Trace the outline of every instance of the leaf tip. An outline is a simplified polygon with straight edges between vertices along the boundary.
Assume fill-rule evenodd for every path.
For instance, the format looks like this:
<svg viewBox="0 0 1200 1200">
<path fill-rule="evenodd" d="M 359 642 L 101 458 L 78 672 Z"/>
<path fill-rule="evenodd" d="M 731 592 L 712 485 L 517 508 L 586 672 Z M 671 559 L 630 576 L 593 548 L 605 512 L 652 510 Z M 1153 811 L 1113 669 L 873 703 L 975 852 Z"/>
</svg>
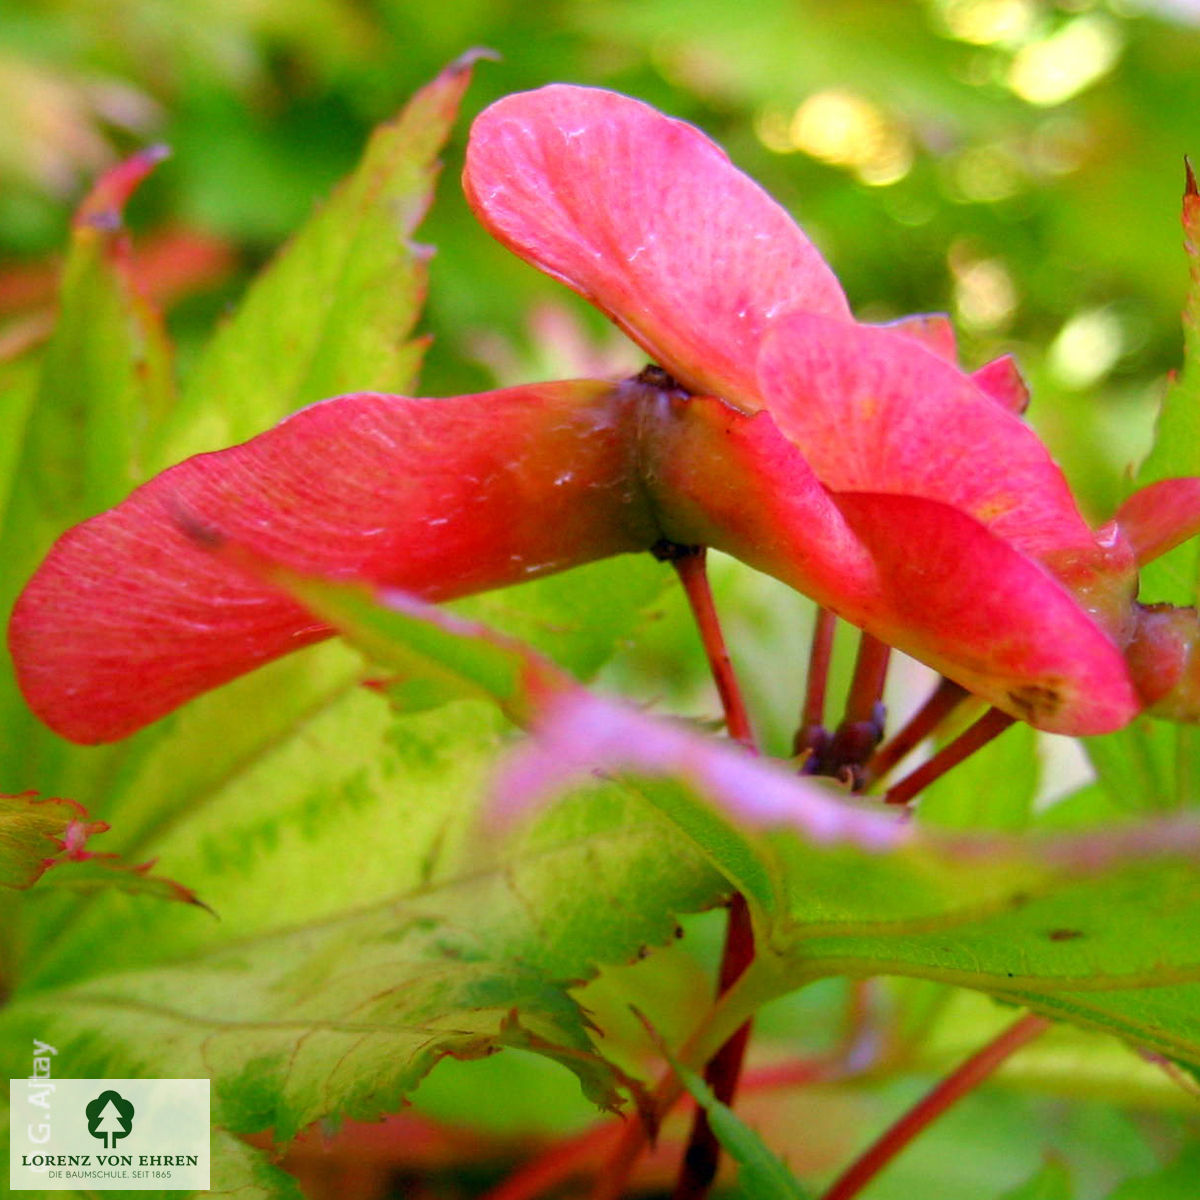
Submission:
<svg viewBox="0 0 1200 1200">
<path fill-rule="evenodd" d="M 469 49 L 451 62 L 445 70 L 447 74 L 454 75 L 461 74 L 472 69 L 477 62 L 484 61 L 499 62 L 504 60 L 502 54 L 493 48 L 481 46 L 477 46 Z"/>
<path fill-rule="evenodd" d="M 121 228 L 124 208 L 139 185 L 147 177 L 157 164 L 169 156 L 171 150 L 165 144 L 158 143 L 148 146 L 104 172 L 76 211 L 73 224 L 76 229 L 91 229 L 101 232 L 111 233 Z"/>
<path fill-rule="evenodd" d="M 1185 186 L 1182 202 L 1181 219 L 1187 241 L 1188 252 L 1195 258 L 1196 252 L 1195 244 L 1200 237 L 1200 188 L 1197 183 L 1196 175 L 1189 157 L 1184 156 L 1185 174 Z"/>
</svg>

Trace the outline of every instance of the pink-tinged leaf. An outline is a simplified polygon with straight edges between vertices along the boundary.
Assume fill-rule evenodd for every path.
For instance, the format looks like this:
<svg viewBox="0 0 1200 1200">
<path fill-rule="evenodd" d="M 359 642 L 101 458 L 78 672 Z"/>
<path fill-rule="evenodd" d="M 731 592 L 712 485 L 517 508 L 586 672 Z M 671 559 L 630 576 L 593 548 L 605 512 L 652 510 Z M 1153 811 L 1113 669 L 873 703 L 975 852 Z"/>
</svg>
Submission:
<svg viewBox="0 0 1200 1200">
<path fill-rule="evenodd" d="M 44 877 L 44 884 L 78 892 L 92 892 L 106 887 L 127 893 L 196 906 L 215 916 L 213 910 L 190 887 L 153 872 L 158 860 L 150 860 L 136 864 L 126 863 L 116 853 L 82 852 L 55 859 L 48 865 L 58 868 Z"/>
<path fill-rule="evenodd" d="M 1191 477 L 1160 480 L 1135 492 L 1117 509 L 1114 521 L 1133 549 L 1139 566 L 1154 560 L 1200 532 L 1200 478 Z"/>
<path fill-rule="evenodd" d="M 1053 554 L 1093 552 L 1095 539 L 1080 515 L 1061 472 L 1030 428 L 983 394 L 965 374 L 910 340 L 884 330 L 799 313 L 778 324 L 766 341 L 759 363 L 760 382 L 767 405 L 784 434 L 794 441 L 822 483 L 833 490 L 891 493 L 941 501 L 971 516 L 1019 550 L 1039 560 Z"/>
<path fill-rule="evenodd" d="M 32 885 L 68 846 L 78 847 L 92 834 L 106 831 L 108 827 L 104 822 L 88 822 L 86 810 L 75 801 L 58 798 L 42 798 L 32 791 L 15 795 L 0 794 L 0 885 L 23 889 Z"/>
<path fill-rule="evenodd" d="M 16 795 L 0 794 L 0 885 L 24 889 L 43 879 L 45 883 L 79 890 L 106 887 L 207 907 L 191 890 L 176 882 L 151 874 L 152 862 L 134 865 L 123 863 L 116 854 L 91 852 L 87 847 L 91 837 L 109 831 L 107 822 L 88 819 L 87 811 L 75 801 L 59 798 L 42 798 L 32 791 Z"/>
<path fill-rule="evenodd" d="M 173 351 L 160 315 L 142 293 L 133 262 L 131 240 L 122 225 L 124 204 L 165 153 L 156 147 L 115 166 L 101 176 L 81 204 L 73 222 L 69 252 L 62 270 L 57 319 L 42 361 L 37 394 L 25 431 L 21 466 L 11 500 L 10 526 L 22 529 L 19 544 L 5 548 L 5 562 L 49 543 L 44 530 L 35 527 L 43 517 L 56 533 L 83 516 L 115 502 L 141 477 L 141 457 L 149 433 L 174 402 Z M 25 564 L 16 562 L 18 578 Z"/>
<path fill-rule="evenodd" d="M 469 202 L 484 226 L 513 252 L 566 284 L 602 309 L 659 363 L 693 392 L 720 395 L 749 410 L 760 407 L 753 368 L 758 346 L 770 319 L 793 308 L 847 318 L 847 304 L 834 275 L 788 213 L 731 164 L 724 152 L 693 126 L 667 117 L 633 99 L 602 90 L 556 85 L 502 99 L 475 120 L 468 148 L 463 182 Z"/>
<path fill-rule="evenodd" d="M 985 364 L 971 374 L 971 378 L 977 388 L 1010 412 L 1021 415 L 1028 409 L 1030 401 L 1029 389 L 1013 356 L 1004 355 Z"/>
<path fill-rule="evenodd" d="M 697 795 L 748 825 L 783 825 L 797 828 L 817 842 L 855 841 L 871 849 L 884 849 L 908 836 L 895 816 L 881 812 L 863 813 L 817 784 L 768 765 L 725 742 L 709 739 L 591 694 L 555 664 L 518 641 L 394 589 L 364 587 L 297 573 L 237 542 L 210 541 L 208 551 L 245 569 L 284 591 L 335 627 L 376 663 L 402 671 L 418 663 L 430 676 L 495 700 L 512 720 L 535 731 L 537 742 L 518 754 L 493 816 L 509 820 L 581 774 L 610 767 L 637 775 L 679 775 L 695 784 Z M 739 838 L 726 824 L 714 835 L 710 819 L 690 822 L 692 830 L 708 828 L 700 840 L 726 870 L 735 862 L 757 880 L 753 890 L 765 904 L 770 902 L 771 885 L 760 867 L 730 847 Z M 735 868 L 739 886 L 746 882 Z"/>
<path fill-rule="evenodd" d="M 556 694 L 538 723 L 534 737 L 518 745 L 505 762 L 494 786 L 489 819 L 501 829 L 523 818 L 564 791 L 600 776 L 622 778 L 689 834 L 738 885 L 757 884 L 749 895 L 768 919 L 781 903 L 779 880 L 765 871 L 761 848 L 740 833 L 742 829 L 791 831 L 812 847 L 850 846 L 871 856 L 888 855 L 903 865 L 892 884 L 914 870 L 910 880 L 929 884 L 940 877 L 948 901 L 976 870 L 998 881 L 1006 910 L 1019 893 L 1037 896 L 1063 886 L 1069 879 L 1099 876 L 1123 864 L 1157 860 L 1194 863 L 1200 848 L 1200 824 L 1191 816 L 1078 834 L 1035 837 L 941 831 L 906 821 L 748 754 L 729 742 L 706 738 L 681 724 L 661 721 L 578 689 Z M 673 788 L 654 786 L 655 781 L 681 782 L 692 796 L 716 809 L 712 822 L 699 821 Z M 804 871 L 783 880 L 803 891 L 819 858 L 805 857 Z M 869 876 L 874 869 L 869 858 L 859 858 L 859 868 Z M 993 891 L 981 908 L 986 914 L 997 897 Z M 984 882 L 976 904 L 994 887 Z M 788 856 L 788 840 L 773 843 Z M 837 861 L 841 873 L 851 868 L 844 858 Z"/>
<path fill-rule="evenodd" d="M 579 688 L 556 694 L 537 724 L 535 738 L 520 745 L 507 761 L 494 789 L 493 817 L 502 822 L 513 822 L 557 792 L 600 771 L 633 775 L 673 776 L 693 785 L 696 793 L 748 828 L 785 827 L 795 829 L 817 844 L 851 843 L 870 851 L 888 850 L 910 840 L 912 827 L 888 812 L 859 807 L 827 787 L 796 775 L 724 741 L 705 737 L 680 724 L 655 719 Z"/>
<path fill-rule="evenodd" d="M 480 694 L 496 702 L 514 722 L 525 727 L 536 719 L 552 694 L 577 686 L 568 673 L 524 643 L 395 588 L 374 588 L 295 572 L 241 544 L 204 531 L 194 531 L 204 549 L 284 592 L 349 640 L 373 662 L 406 675 L 416 666 L 422 679 L 444 686 L 450 694 Z"/>
<path fill-rule="evenodd" d="M 1008 713 L 1048 731 L 1078 735 L 1108 732 L 1129 723 L 1141 706 L 1118 647 L 1059 581 L 974 519 L 945 503 L 912 496 L 840 493 L 834 497 L 849 524 L 875 559 L 879 581 L 878 609 L 866 627 L 878 637 L 924 661 Z"/>
<path fill-rule="evenodd" d="M 446 599 L 528 579 L 619 552 L 646 548 L 659 536 L 630 477 L 633 391 L 587 381 L 526 387 L 439 401 L 367 393 L 341 397 L 311 406 L 246 444 L 185 461 L 152 480 L 115 508 L 64 534 L 21 595 L 10 626 L 9 641 L 20 684 L 34 712 L 64 736 L 87 743 L 119 739 L 191 698 L 283 654 L 330 635 L 330 629 L 289 598 L 201 548 L 183 527 L 203 528 L 299 573 L 405 588 L 424 598 Z"/>
<path fill-rule="evenodd" d="M 140 183 L 147 177 L 157 164 L 169 156 L 170 149 L 163 145 L 154 145 L 144 149 L 104 173 L 74 214 L 73 226 L 76 231 L 92 229 L 108 234 L 121 227 L 123 210 Z"/>
</svg>

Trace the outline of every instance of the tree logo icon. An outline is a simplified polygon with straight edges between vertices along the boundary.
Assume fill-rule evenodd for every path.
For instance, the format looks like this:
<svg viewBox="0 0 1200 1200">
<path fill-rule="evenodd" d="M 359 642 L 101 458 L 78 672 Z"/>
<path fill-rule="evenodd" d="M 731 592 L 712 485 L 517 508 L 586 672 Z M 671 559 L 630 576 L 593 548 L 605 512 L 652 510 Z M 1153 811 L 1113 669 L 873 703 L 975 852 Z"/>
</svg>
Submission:
<svg viewBox="0 0 1200 1200">
<path fill-rule="evenodd" d="M 93 1137 L 103 1140 L 106 1149 L 113 1149 L 117 1140 L 128 1136 L 132 1129 L 135 1106 L 114 1090 L 106 1090 L 86 1105 L 85 1110 L 89 1132 Z"/>
</svg>

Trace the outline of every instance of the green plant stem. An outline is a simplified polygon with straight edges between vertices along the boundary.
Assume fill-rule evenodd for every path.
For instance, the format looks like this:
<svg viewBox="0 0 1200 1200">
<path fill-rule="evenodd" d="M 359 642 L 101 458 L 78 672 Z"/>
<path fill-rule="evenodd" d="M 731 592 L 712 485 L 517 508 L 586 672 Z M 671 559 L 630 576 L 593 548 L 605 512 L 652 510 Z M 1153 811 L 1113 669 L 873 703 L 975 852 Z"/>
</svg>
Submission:
<svg viewBox="0 0 1200 1200">
<path fill-rule="evenodd" d="M 698 547 L 694 553 L 679 556 L 672 561 L 686 594 L 703 643 L 710 668 L 719 693 L 730 736 L 756 755 L 758 751 L 744 699 L 729 657 L 706 570 L 705 550 Z M 704 1110 L 697 1108 L 672 1200 L 704 1200 L 716 1176 L 721 1149 Z M 718 977 L 717 996 L 723 996 L 730 990 L 753 961 L 755 953 L 753 927 L 747 902 L 742 894 L 735 894 L 730 903 L 726 938 Z M 724 1043 L 708 1062 L 703 1076 L 720 1102 L 729 1105 L 735 1096 L 752 1024 L 748 1020 Z"/>
<path fill-rule="evenodd" d="M 949 743 L 920 767 L 902 779 L 885 793 L 885 801 L 890 804 L 905 804 L 917 796 L 919 792 L 1015 723 L 1015 718 L 997 709 L 993 708 L 958 737 Z"/>
<path fill-rule="evenodd" d="M 870 784 L 885 776 L 923 741 L 949 716 L 968 695 L 966 690 L 950 679 L 943 676 L 926 701 L 895 734 L 877 749 L 864 768 L 865 783 Z"/>
<path fill-rule="evenodd" d="M 1034 1013 L 1027 1013 L 969 1058 L 914 1105 L 858 1158 L 825 1193 L 821 1200 L 852 1200 L 872 1178 L 904 1149 L 915 1137 L 961 1098 L 977 1087 L 1013 1054 L 1047 1030 L 1053 1022 Z"/>
</svg>

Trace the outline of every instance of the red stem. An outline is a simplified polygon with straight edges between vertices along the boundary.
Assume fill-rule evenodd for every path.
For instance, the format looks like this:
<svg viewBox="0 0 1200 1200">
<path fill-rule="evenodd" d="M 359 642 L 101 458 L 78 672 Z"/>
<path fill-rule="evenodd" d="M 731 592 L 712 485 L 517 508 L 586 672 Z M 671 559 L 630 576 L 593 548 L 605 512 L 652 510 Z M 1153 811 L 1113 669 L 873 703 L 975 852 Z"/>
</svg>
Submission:
<svg viewBox="0 0 1200 1200">
<path fill-rule="evenodd" d="M 875 1142 L 840 1176 L 823 1196 L 821 1200 L 852 1200 L 873 1177 L 905 1148 L 915 1137 L 961 1098 L 977 1087 L 1007 1059 L 1050 1027 L 1050 1020 L 1028 1012 L 945 1078 L 910 1109 Z"/>
<path fill-rule="evenodd" d="M 757 752 L 755 740 L 748 713 L 725 643 L 706 571 L 706 552 L 704 547 L 681 547 L 672 562 L 687 596 L 693 617 L 698 627 L 713 678 L 718 690 L 729 735 L 752 752 Z"/>
<path fill-rule="evenodd" d="M 646 1123 L 640 1120 L 629 1120 L 618 1126 L 618 1139 L 609 1158 L 595 1180 L 590 1200 L 618 1200 L 623 1195 L 628 1178 L 650 1135 Z M 674 1072 L 668 1072 L 659 1082 L 652 1096 L 654 1110 L 660 1121 L 686 1092 Z"/>
<path fill-rule="evenodd" d="M 870 783 L 886 775 L 904 758 L 932 733 L 936 728 L 968 695 L 966 690 L 950 679 L 943 677 L 923 705 L 894 736 L 879 748 L 865 766 L 864 771 L 866 782 Z"/>
<path fill-rule="evenodd" d="M 864 631 L 860 637 L 854 672 L 848 695 L 844 717 L 830 741 L 824 756 L 826 761 L 819 766 L 819 772 L 834 775 L 844 780 L 856 791 L 862 790 L 865 783 L 863 768 L 881 739 L 883 731 L 883 714 L 882 697 L 892 648 Z"/>
<path fill-rule="evenodd" d="M 707 1194 L 717 1174 L 721 1150 L 705 1111 L 697 1108 L 672 1200 L 699 1200 Z M 741 894 L 735 894 L 730 903 L 728 927 L 718 983 L 718 996 L 729 990 L 753 960 L 755 951 L 752 925 L 747 903 Z M 705 1078 L 717 1100 L 726 1105 L 731 1104 L 736 1093 L 751 1032 L 751 1022 L 746 1021 L 707 1064 Z"/>
<path fill-rule="evenodd" d="M 818 607 L 816 611 L 807 670 L 806 687 L 800 722 L 793 744 L 793 753 L 798 756 L 806 754 L 819 758 L 828 740 L 824 725 L 827 687 L 837 621 L 836 615 L 828 609 Z"/>
<path fill-rule="evenodd" d="M 844 722 L 872 722 L 875 718 L 877 706 L 882 698 L 891 651 L 890 646 L 864 631 L 861 636 L 852 680 L 847 700 Z"/>
<path fill-rule="evenodd" d="M 729 735 L 752 753 L 759 753 L 745 704 L 726 647 L 706 570 L 706 556 L 703 547 L 672 559 L 688 599 L 722 703 Z M 703 1109 L 697 1109 L 672 1200 L 704 1200 L 715 1178 L 720 1158 L 720 1146 Z M 752 923 L 745 898 L 737 893 L 732 899 L 716 994 L 724 995 L 753 960 L 755 951 Z M 752 1024 L 747 1021 L 721 1048 L 706 1066 L 705 1079 L 720 1102 L 730 1105 L 736 1092 Z"/>
<path fill-rule="evenodd" d="M 610 1121 L 592 1127 L 575 1136 L 556 1142 L 545 1151 L 516 1171 L 484 1196 L 482 1200 L 532 1200 L 566 1180 L 595 1166 L 611 1145 L 616 1143 L 623 1133 L 622 1124 Z"/>
<path fill-rule="evenodd" d="M 898 782 L 885 793 L 885 801 L 890 804 L 906 804 L 934 781 L 997 736 L 1015 722 L 1015 718 L 997 709 L 993 708 L 957 738 L 945 746 L 924 764 Z"/>
<path fill-rule="evenodd" d="M 484 1200 L 534 1200 L 568 1179 L 597 1169 L 599 1163 L 607 1157 L 607 1168 L 598 1197 L 613 1198 L 622 1190 L 626 1172 L 646 1139 L 645 1125 L 638 1121 L 609 1120 L 549 1146 L 487 1194 Z M 866 989 L 870 980 L 851 981 L 853 990 L 846 1014 L 846 1029 L 832 1053 L 768 1064 L 744 1072 L 740 1085 L 741 1092 L 769 1091 L 833 1081 L 862 1073 L 875 1063 L 874 1055 L 863 1055 L 864 1042 L 870 1035 Z M 673 1076 L 667 1076 L 670 1092 L 660 1085 L 654 1097 L 656 1111 L 660 1121 L 683 1091 Z M 619 1172 L 620 1182 L 613 1188 L 613 1172 Z"/>
</svg>

